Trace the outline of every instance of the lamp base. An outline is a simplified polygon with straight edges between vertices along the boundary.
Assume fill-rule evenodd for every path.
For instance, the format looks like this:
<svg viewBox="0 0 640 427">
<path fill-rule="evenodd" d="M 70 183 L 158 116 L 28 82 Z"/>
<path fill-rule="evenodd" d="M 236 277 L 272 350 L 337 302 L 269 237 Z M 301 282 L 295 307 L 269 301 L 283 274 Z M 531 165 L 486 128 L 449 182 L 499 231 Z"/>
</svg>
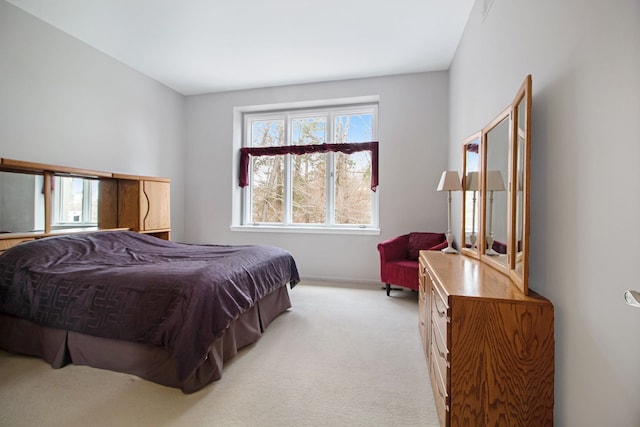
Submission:
<svg viewBox="0 0 640 427">
<path fill-rule="evenodd" d="M 443 253 L 452 254 L 457 254 L 458 252 L 457 250 L 452 247 L 454 238 L 452 232 L 451 234 L 450 227 L 449 227 L 447 232 L 446 235 L 446 239 L 448 246 L 440 251 Z"/>
<path fill-rule="evenodd" d="M 490 256 L 499 256 L 502 255 L 491 248 L 485 252 L 485 255 Z"/>
<path fill-rule="evenodd" d="M 458 254 L 458 251 L 451 246 L 446 247 L 448 248 L 441 249 L 441 252 L 447 254 Z"/>
</svg>

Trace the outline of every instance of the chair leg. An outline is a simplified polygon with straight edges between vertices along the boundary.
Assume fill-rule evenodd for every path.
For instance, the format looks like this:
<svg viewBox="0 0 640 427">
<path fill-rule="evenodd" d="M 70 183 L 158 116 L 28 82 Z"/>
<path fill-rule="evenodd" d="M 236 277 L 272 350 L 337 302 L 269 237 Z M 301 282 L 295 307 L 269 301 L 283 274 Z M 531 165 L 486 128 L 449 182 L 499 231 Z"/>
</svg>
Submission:
<svg viewBox="0 0 640 427">
<path fill-rule="evenodd" d="M 391 284 L 387 283 L 386 282 L 385 286 L 386 292 L 387 296 L 390 296 L 390 291 L 393 290 L 398 291 L 402 291 L 403 289 L 404 288 L 392 287 L 391 288 Z"/>
</svg>

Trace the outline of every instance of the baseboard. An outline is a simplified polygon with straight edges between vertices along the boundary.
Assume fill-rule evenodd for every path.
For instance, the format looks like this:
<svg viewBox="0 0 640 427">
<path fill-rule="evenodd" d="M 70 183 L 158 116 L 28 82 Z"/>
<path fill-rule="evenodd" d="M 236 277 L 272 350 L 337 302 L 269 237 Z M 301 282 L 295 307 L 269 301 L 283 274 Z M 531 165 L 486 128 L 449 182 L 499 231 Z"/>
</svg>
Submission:
<svg viewBox="0 0 640 427">
<path fill-rule="evenodd" d="M 379 288 L 385 285 L 378 281 L 372 280 L 352 279 L 331 277 L 313 276 L 301 276 L 301 284 L 308 285 L 328 286 L 337 287 L 345 287 L 350 288 L 357 287 L 370 289 Z"/>
</svg>

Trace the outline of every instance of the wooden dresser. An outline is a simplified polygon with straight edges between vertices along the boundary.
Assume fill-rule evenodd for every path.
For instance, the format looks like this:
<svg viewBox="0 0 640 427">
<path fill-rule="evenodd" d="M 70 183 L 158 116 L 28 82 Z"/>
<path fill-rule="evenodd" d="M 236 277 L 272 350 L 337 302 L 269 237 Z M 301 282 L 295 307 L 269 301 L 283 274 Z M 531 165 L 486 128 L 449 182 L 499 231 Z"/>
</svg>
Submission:
<svg viewBox="0 0 640 427">
<path fill-rule="evenodd" d="M 441 426 L 553 426 L 554 382 L 554 308 L 550 301 L 530 290 L 527 297 L 510 282 L 509 278 L 477 260 L 461 255 L 444 254 L 438 251 L 420 251 L 419 326 Z"/>
</svg>

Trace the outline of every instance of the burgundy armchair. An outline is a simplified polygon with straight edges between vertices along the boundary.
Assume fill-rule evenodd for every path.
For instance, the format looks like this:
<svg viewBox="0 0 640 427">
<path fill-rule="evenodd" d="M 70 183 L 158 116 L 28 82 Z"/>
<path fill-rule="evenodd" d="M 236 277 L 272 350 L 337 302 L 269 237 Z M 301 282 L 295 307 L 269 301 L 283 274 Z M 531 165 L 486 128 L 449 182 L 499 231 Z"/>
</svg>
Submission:
<svg viewBox="0 0 640 427">
<path fill-rule="evenodd" d="M 444 233 L 415 232 L 392 238 L 380 243 L 377 246 L 380 256 L 380 267 L 381 281 L 385 283 L 387 296 L 389 296 L 393 285 L 411 289 L 417 291 L 418 289 L 418 258 L 420 250 L 441 250 L 448 246 Z"/>
</svg>

